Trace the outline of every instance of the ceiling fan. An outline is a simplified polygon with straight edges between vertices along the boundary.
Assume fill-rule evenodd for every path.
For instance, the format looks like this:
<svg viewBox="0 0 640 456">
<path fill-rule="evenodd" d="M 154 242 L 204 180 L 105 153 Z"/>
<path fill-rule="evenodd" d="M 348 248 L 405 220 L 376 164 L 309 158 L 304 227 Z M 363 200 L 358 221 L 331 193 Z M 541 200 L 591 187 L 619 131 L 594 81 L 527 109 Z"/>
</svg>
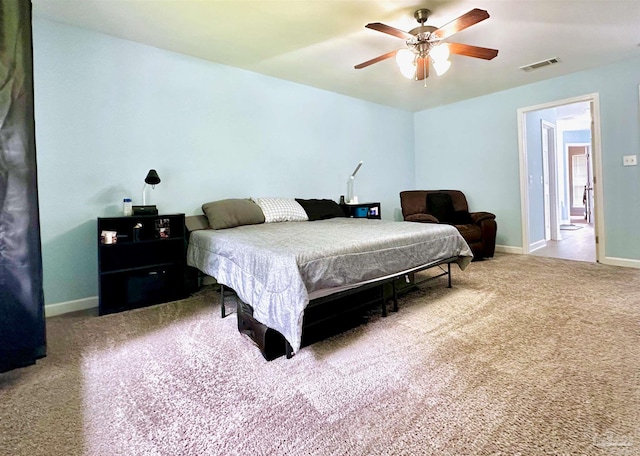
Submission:
<svg viewBox="0 0 640 456">
<path fill-rule="evenodd" d="M 495 58 L 499 50 L 458 43 L 444 43 L 443 41 L 455 34 L 490 17 L 487 11 L 479 9 L 473 9 L 439 28 L 424 25 L 432 11 L 425 8 L 415 11 L 414 16 L 420 25 L 408 32 L 377 22 L 366 24 L 367 28 L 391 35 L 405 40 L 407 48 L 389 52 L 355 66 L 354 69 L 361 69 L 371 65 L 395 56 L 397 65 L 404 76 L 411 79 L 424 80 L 429 76 L 429 65 L 431 61 L 437 74 L 442 75 L 448 70 L 451 64 L 448 58 L 450 53 L 488 60 Z"/>
</svg>

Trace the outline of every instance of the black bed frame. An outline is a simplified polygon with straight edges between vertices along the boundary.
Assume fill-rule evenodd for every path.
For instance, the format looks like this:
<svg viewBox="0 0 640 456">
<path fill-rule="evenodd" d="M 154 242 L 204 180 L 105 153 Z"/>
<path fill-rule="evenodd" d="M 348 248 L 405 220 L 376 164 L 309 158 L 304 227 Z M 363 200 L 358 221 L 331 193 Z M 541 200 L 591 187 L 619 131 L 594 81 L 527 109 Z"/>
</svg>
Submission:
<svg viewBox="0 0 640 456">
<path fill-rule="evenodd" d="M 387 303 L 392 300 L 392 311 L 398 311 L 398 295 L 416 289 L 419 284 L 447 275 L 449 289 L 451 285 L 451 264 L 457 261 L 459 257 L 452 257 L 406 271 L 383 279 L 354 288 L 311 300 L 305 309 L 301 347 L 356 326 L 362 322 L 364 310 L 380 305 L 382 317 L 387 317 Z M 248 335 L 259 348 L 264 358 L 269 361 L 284 355 L 289 359 L 293 356 L 292 347 L 279 332 L 257 321 L 253 316 L 253 308 L 240 300 L 234 290 L 221 284 L 220 288 L 221 304 L 221 314 L 223 318 L 227 315 L 226 300 L 235 300 L 239 332 Z M 440 273 L 416 282 L 414 273 L 437 267 Z"/>
</svg>

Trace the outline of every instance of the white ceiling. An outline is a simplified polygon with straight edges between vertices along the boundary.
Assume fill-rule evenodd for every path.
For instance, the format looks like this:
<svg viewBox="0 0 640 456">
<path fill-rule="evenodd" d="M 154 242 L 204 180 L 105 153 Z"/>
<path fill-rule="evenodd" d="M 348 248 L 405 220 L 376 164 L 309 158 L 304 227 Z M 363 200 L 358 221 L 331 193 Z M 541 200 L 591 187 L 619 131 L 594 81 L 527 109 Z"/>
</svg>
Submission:
<svg viewBox="0 0 640 456">
<path fill-rule="evenodd" d="M 208 60 L 394 107 L 416 111 L 498 91 L 629 58 L 640 56 L 640 0 L 254 0 L 32 0 L 34 17 L 41 17 Z M 402 39 L 364 28 L 368 22 L 380 22 L 407 31 L 418 25 L 413 16 L 414 10 L 425 7 L 433 12 L 427 24 L 439 27 L 473 8 L 486 9 L 492 17 L 452 36 L 448 41 L 498 49 L 499 55 L 490 61 L 455 55 L 451 56 L 452 68 L 441 78 L 432 71 L 425 88 L 423 82 L 408 80 L 401 76 L 392 58 L 356 71 L 354 65 L 405 46 Z M 561 63 L 525 73 L 518 67 L 557 56 Z"/>
</svg>

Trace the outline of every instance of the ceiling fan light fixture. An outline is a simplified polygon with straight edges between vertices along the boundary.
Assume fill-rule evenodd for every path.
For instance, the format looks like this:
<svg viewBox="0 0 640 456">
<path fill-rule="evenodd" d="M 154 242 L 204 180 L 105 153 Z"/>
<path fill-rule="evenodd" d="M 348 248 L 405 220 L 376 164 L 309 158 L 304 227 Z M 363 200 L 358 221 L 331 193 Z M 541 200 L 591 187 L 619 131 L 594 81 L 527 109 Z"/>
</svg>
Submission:
<svg viewBox="0 0 640 456">
<path fill-rule="evenodd" d="M 416 11 L 414 16 L 420 25 L 407 32 L 378 22 L 370 23 L 364 27 L 380 32 L 385 33 L 404 40 L 407 48 L 386 53 L 357 65 L 353 68 L 361 69 L 395 56 L 397 64 L 401 72 L 406 78 L 426 81 L 429 76 L 429 65 L 432 63 L 438 76 L 445 74 L 451 68 L 451 63 L 448 59 L 450 53 L 465 56 L 487 60 L 491 60 L 498 56 L 498 50 L 460 43 L 442 42 L 451 36 L 489 18 L 489 13 L 485 10 L 474 8 L 439 28 L 431 25 L 425 25 L 430 15 L 430 10 L 422 8 Z"/>
<path fill-rule="evenodd" d="M 409 79 L 413 79 L 415 75 L 416 68 L 415 59 L 415 54 L 408 49 L 400 49 L 396 54 L 396 63 L 400 71 L 405 78 Z"/>
<path fill-rule="evenodd" d="M 433 61 L 433 65 L 437 75 L 441 76 L 446 73 L 449 69 L 451 65 L 451 62 L 447 60 L 442 60 L 444 61 Z"/>
<path fill-rule="evenodd" d="M 429 56 L 433 59 L 434 63 L 439 62 L 447 61 L 449 57 L 450 53 L 449 48 L 447 44 L 441 44 L 432 47 L 429 51 Z"/>
</svg>

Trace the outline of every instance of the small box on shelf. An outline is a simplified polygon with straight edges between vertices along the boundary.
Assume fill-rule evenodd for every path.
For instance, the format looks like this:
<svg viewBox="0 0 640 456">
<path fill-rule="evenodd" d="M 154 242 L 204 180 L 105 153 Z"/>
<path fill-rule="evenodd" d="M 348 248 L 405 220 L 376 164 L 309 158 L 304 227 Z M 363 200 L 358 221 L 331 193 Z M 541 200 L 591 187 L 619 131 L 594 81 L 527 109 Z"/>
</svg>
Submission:
<svg viewBox="0 0 640 456">
<path fill-rule="evenodd" d="M 158 215 L 158 210 L 156 206 L 154 205 L 134 205 L 136 206 L 132 206 L 132 215 Z"/>
</svg>

